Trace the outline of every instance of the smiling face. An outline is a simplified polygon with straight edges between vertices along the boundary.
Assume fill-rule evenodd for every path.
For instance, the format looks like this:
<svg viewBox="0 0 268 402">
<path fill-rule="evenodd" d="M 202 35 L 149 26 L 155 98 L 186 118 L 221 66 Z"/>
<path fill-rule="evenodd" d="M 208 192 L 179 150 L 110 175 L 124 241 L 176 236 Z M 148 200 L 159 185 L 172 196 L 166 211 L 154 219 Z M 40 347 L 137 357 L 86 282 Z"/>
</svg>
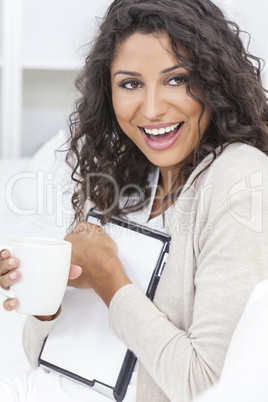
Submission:
<svg viewBox="0 0 268 402">
<path fill-rule="evenodd" d="M 199 140 L 198 121 L 201 111 L 201 105 L 186 93 L 186 85 L 189 73 L 185 68 L 180 67 L 173 52 L 167 35 L 163 33 L 160 38 L 150 34 L 135 33 L 124 41 L 118 48 L 116 57 L 111 66 L 111 78 L 113 107 L 119 124 L 124 132 L 154 165 L 159 166 L 162 173 L 167 170 L 177 174 L 182 162 L 193 150 Z M 200 124 L 201 136 L 209 125 L 209 113 L 206 109 Z"/>
</svg>

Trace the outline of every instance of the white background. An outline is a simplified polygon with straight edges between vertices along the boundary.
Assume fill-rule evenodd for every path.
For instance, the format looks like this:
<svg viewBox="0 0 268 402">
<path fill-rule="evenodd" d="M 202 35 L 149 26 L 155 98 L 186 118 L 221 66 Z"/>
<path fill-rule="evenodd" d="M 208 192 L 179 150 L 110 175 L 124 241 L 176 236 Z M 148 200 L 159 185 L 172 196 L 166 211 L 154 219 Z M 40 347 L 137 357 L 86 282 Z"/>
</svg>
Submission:
<svg viewBox="0 0 268 402">
<path fill-rule="evenodd" d="M 89 48 L 84 46 L 89 43 L 98 24 L 96 17 L 102 16 L 110 0 L 22 0 L 23 7 L 22 12 L 23 16 L 21 30 L 21 68 L 23 73 L 22 94 L 11 95 L 11 108 L 5 108 L 6 97 L 2 97 L 2 114 L 9 115 L 10 125 L 15 121 L 19 126 L 17 130 L 18 134 L 10 134 L 0 129 L 0 156 L 5 143 L 7 152 L 2 152 L 2 156 L 32 156 L 38 149 L 42 145 L 56 134 L 61 128 L 68 132 L 68 117 L 73 108 L 75 99 L 74 82 L 77 72 L 82 61 L 82 55 L 86 53 Z M 215 3 L 225 10 L 226 15 L 251 34 L 252 39 L 250 47 L 250 51 L 268 62 L 268 0 L 214 0 Z M 263 71 L 263 78 L 264 86 L 268 88 L 268 64 Z M 13 106 L 21 97 L 21 112 L 16 113 Z M 0 89 L 3 84 L 0 73 Z M 1 37 L 0 39 L 0 62 L 1 60 Z M 12 0 L 15 6 L 19 0 Z M 13 136 L 13 142 L 8 138 Z M 10 83 L 14 82 L 11 76 Z M 17 77 L 13 77 L 15 83 Z M 0 4 L 5 0 L 0 0 Z"/>
</svg>

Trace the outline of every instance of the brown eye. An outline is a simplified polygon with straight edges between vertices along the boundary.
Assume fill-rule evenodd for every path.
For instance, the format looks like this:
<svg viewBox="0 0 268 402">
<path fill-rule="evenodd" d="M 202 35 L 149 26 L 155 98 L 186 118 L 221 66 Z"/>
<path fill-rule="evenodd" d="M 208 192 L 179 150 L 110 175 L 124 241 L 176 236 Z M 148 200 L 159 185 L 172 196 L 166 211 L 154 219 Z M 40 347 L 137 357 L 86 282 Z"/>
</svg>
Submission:
<svg viewBox="0 0 268 402">
<path fill-rule="evenodd" d="M 173 78 L 169 80 L 167 84 L 171 86 L 179 86 L 184 84 L 186 80 L 185 81 L 185 77 L 181 76 L 177 76 L 173 77 Z"/>
<path fill-rule="evenodd" d="M 141 83 L 135 80 L 130 80 L 122 82 L 119 86 L 125 89 L 132 90 L 133 90 L 137 89 L 141 87 Z"/>
<path fill-rule="evenodd" d="M 139 84 L 137 81 L 134 81 L 130 83 L 131 87 L 134 89 L 138 88 Z"/>
<path fill-rule="evenodd" d="M 139 86 L 139 82 L 134 80 L 132 81 L 130 81 L 124 84 L 124 87 L 127 89 L 137 89 Z"/>
<path fill-rule="evenodd" d="M 184 80 L 183 79 L 182 77 L 176 77 L 178 78 L 174 78 L 174 80 L 178 85 L 182 84 Z"/>
</svg>

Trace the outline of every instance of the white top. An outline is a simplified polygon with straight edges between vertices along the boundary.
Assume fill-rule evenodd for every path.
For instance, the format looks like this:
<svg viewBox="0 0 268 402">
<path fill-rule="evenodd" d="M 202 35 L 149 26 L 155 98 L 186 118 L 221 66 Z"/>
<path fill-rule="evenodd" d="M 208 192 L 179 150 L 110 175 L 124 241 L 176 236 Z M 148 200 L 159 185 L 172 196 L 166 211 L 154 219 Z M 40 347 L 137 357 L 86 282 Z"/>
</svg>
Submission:
<svg viewBox="0 0 268 402">
<path fill-rule="evenodd" d="M 159 169 L 157 168 L 151 175 L 149 179 L 150 185 L 152 189 L 151 199 L 147 207 L 141 210 L 136 212 L 130 213 L 127 216 L 128 219 L 142 225 L 145 225 L 155 230 L 162 231 L 166 232 L 166 227 L 169 223 L 171 219 L 172 213 L 174 208 L 174 204 L 170 206 L 165 213 L 165 228 L 162 215 L 159 215 L 153 218 L 148 221 L 151 211 L 158 183 L 159 177 Z M 137 370 L 138 372 L 138 361 L 132 375 L 127 391 L 124 402 L 135 402 L 136 398 Z M 106 398 L 102 400 L 108 400 Z"/>
<path fill-rule="evenodd" d="M 150 216 L 158 184 L 160 171 L 158 167 L 149 175 L 149 182 L 152 192 L 150 200 L 147 207 L 144 207 L 143 209 L 136 212 L 132 212 L 127 214 L 127 218 L 132 221 L 142 225 L 145 225 L 155 230 L 162 231 L 166 232 L 166 227 L 168 226 L 171 219 L 172 213 L 174 209 L 174 205 L 171 205 L 165 212 L 165 228 L 163 222 L 163 218 L 161 214 L 153 218 L 148 221 Z M 122 203 L 123 205 L 124 200 L 123 198 Z"/>
</svg>

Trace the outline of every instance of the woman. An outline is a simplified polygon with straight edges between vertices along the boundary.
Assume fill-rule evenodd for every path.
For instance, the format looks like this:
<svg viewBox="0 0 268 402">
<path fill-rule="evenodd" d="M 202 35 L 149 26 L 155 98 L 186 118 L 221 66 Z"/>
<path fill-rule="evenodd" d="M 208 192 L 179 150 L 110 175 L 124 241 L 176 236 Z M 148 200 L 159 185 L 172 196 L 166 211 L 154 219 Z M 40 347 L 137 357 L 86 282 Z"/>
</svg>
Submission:
<svg viewBox="0 0 268 402">
<path fill-rule="evenodd" d="M 138 379 L 136 384 L 128 389 L 126 400 L 149 401 L 190 401 L 219 378 L 231 338 L 252 289 L 259 282 L 268 277 L 268 210 L 268 108 L 261 82 L 259 60 L 247 53 L 241 42 L 237 25 L 226 21 L 221 11 L 208 0 L 134 0 L 115 0 L 109 8 L 77 84 L 82 95 L 72 120 L 69 161 L 74 163 L 73 178 L 78 183 L 73 198 L 76 222 L 84 219 L 88 200 L 103 212 L 103 223 L 113 215 L 121 215 L 141 223 L 160 227 L 172 235 L 170 254 L 152 304 L 125 275 L 112 240 L 85 221 L 80 222 L 66 238 L 73 246 L 73 264 L 82 267 L 82 273 L 71 285 L 79 287 L 93 287 L 109 308 L 111 326 L 118 336 L 138 357 Z M 44 323 L 31 316 L 25 328 L 25 343 L 27 352 L 34 365 L 44 338 L 58 317 L 43 317 Z M 13 283 L 11 278 L 8 254 L 5 250 L 1 266 L 1 285 L 7 287 Z M 7 300 L 4 305 L 9 311 L 17 306 L 18 300 Z M 72 278 L 80 274 L 76 272 L 71 270 Z"/>
</svg>

